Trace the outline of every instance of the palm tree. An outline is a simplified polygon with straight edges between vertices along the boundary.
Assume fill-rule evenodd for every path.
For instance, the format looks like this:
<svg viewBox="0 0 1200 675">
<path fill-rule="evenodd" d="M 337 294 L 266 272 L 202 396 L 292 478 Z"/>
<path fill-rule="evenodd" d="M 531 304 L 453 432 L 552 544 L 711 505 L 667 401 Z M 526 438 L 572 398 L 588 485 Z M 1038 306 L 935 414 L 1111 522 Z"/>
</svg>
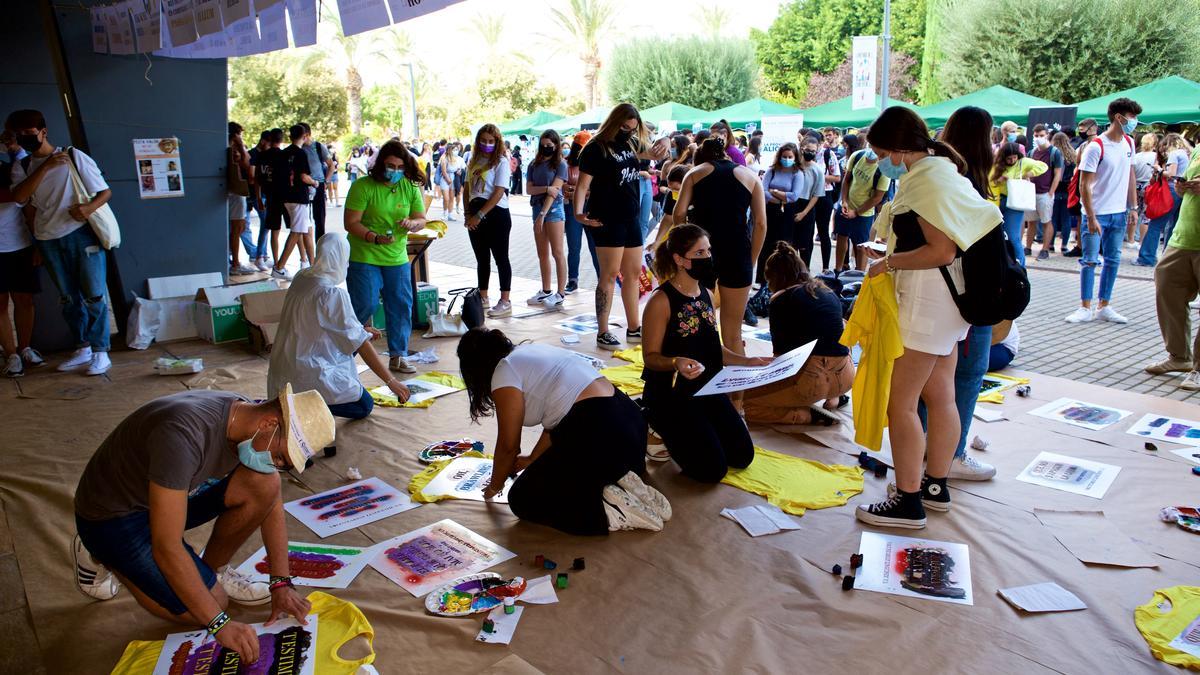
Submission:
<svg viewBox="0 0 1200 675">
<path fill-rule="evenodd" d="M 601 67 L 600 48 L 601 39 L 615 27 L 616 10 L 610 0 L 569 0 L 569 9 L 565 12 L 556 8 L 550 8 L 551 15 L 560 31 L 556 41 L 559 45 L 565 43 L 576 45 L 578 49 L 578 56 L 584 67 L 585 96 L 589 108 L 599 104 L 598 78 Z"/>
<path fill-rule="evenodd" d="M 719 38 L 726 25 L 731 19 L 730 13 L 724 8 L 714 3 L 703 7 L 696 17 L 698 23 L 701 31 L 705 35 L 710 38 Z"/>
<path fill-rule="evenodd" d="M 306 68 L 320 61 L 328 61 L 335 71 L 344 72 L 344 87 L 347 93 L 347 105 L 351 131 L 356 134 L 361 132 L 363 122 L 362 107 L 362 97 L 363 81 L 357 66 L 362 63 L 367 55 L 365 51 L 368 42 L 361 35 L 345 36 L 340 18 L 331 8 L 332 3 L 322 5 L 321 21 L 333 34 L 331 39 L 319 41 L 317 46 L 300 63 L 300 68 Z"/>
<path fill-rule="evenodd" d="M 470 23 L 471 29 L 484 44 L 489 56 L 494 56 L 498 50 L 499 45 L 503 32 L 504 15 L 496 14 L 480 14 L 473 17 Z"/>
</svg>

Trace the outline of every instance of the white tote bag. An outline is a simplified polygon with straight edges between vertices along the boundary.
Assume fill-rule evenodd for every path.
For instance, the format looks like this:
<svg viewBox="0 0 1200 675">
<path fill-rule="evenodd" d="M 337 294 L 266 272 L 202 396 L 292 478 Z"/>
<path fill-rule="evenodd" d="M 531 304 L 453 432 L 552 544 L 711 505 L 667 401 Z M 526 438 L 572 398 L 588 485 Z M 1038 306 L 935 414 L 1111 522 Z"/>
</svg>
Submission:
<svg viewBox="0 0 1200 675">
<path fill-rule="evenodd" d="M 1036 203 L 1035 188 L 1034 184 L 1030 181 L 1022 179 L 1013 179 L 1011 178 L 1007 180 L 1007 195 L 1006 206 L 1008 209 L 1021 211 L 1036 211 Z"/>
<path fill-rule="evenodd" d="M 424 334 L 423 338 L 442 337 L 453 337 L 465 335 L 468 329 L 461 315 L 452 315 L 448 313 L 453 305 L 453 301 L 446 312 L 440 312 L 437 303 L 428 303 L 427 308 L 427 314 L 430 323 L 429 328 Z"/>
<path fill-rule="evenodd" d="M 89 217 L 88 221 L 97 237 L 101 246 L 107 250 L 115 249 L 121 245 L 121 237 L 118 223 L 110 206 L 106 203 L 102 205 Z M 68 148 L 67 151 L 71 160 L 70 164 L 71 180 L 76 196 L 76 201 L 81 204 L 88 203 L 94 198 L 95 194 L 88 192 L 77 169 L 75 162 L 74 148 Z"/>
</svg>

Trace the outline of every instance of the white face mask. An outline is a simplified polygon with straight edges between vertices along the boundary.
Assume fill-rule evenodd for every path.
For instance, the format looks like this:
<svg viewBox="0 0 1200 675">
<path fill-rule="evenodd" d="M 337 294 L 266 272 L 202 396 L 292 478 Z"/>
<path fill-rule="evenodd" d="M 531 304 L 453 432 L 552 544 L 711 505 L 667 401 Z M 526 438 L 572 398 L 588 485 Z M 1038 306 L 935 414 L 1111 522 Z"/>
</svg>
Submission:
<svg viewBox="0 0 1200 675">
<path fill-rule="evenodd" d="M 1046 147 L 1049 143 L 1049 139 L 1043 136 L 1041 137 L 1035 137 L 1035 141 L 1036 145 L 1040 148 Z"/>
</svg>

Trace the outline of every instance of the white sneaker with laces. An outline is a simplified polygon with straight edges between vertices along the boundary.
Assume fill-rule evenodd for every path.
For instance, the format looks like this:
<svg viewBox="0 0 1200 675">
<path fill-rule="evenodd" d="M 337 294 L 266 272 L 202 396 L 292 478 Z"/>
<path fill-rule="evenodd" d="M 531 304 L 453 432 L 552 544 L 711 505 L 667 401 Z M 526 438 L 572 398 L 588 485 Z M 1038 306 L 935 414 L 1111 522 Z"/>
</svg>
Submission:
<svg viewBox="0 0 1200 675">
<path fill-rule="evenodd" d="M 531 306 L 537 306 L 542 305 L 543 301 L 553 295 L 553 292 L 543 291 L 539 290 L 536 294 L 527 300 L 527 304 Z"/>
<path fill-rule="evenodd" d="M 91 360 L 90 365 L 86 371 L 86 375 L 91 376 L 96 376 L 101 375 L 109 371 L 112 365 L 109 356 L 107 352 L 94 352 Z"/>
<path fill-rule="evenodd" d="M 112 599 L 119 591 L 121 584 L 108 568 L 96 561 L 85 548 L 79 536 L 75 535 L 73 543 L 73 550 L 76 573 L 77 588 L 86 596 L 101 601 Z"/>
<path fill-rule="evenodd" d="M 276 267 L 272 267 L 271 274 L 272 278 L 287 280 L 291 280 L 292 276 L 284 269 L 280 269 Z"/>
<path fill-rule="evenodd" d="M 91 364 L 93 353 L 90 346 L 76 349 L 68 358 L 68 359 L 57 366 L 57 371 L 70 371 Z"/>
<path fill-rule="evenodd" d="M 416 368 L 411 365 L 404 357 L 394 356 L 389 359 L 389 369 L 393 371 L 408 374 L 412 374 L 417 372 Z"/>
<path fill-rule="evenodd" d="M 1200 372 L 1194 371 L 1187 372 L 1178 388 L 1188 391 L 1200 391 Z"/>
<path fill-rule="evenodd" d="M 665 522 L 669 521 L 672 516 L 672 508 L 666 497 L 659 491 L 645 484 L 637 474 L 630 471 L 618 481 L 617 485 L 649 507 Z"/>
<path fill-rule="evenodd" d="M 24 363 L 20 355 L 16 354 L 11 354 L 7 356 L 5 366 L 3 370 L 3 375 L 10 378 L 17 378 L 22 377 L 25 373 Z"/>
<path fill-rule="evenodd" d="M 1119 324 L 1124 324 L 1128 323 L 1128 319 L 1115 311 L 1111 305 L 1106 305 L 1099 310 L 1096 316 L 1097 319 Z"/>
<path fill-rule="evenodd" d="M 230 266 L 230 276 L 245 276 L 255 274 L 258 272 L 257 268 L 247 265 L 238 263 L 240 264 Z"/>
<path fill-rule="evenodd" d="M 36 350 L 30 347 L 25 347 L 20 353 L 26 367 L 37 368 L 45 365 L 45 361 L 42 355 Z"/>
<path fill-rule="evenodd" d="M 268 584 L 253 580 L 248 576 L 241 573 L 228 565 L 218 570 L 217 578 L 230 599 L 243 605 L 259 605 L 270 602 L 271 596 Z"/>
<path fill-rule="evenodd" d="M 259 258 L 254 261 L 255 268 L 260 272 L 266 273 L 271 271 L 271 266 L 267 262 L 265 258 Z"/>
<path fill-rule="evenodd" d="M 994 466 L 977 460 L 969 454 L 961 458 L 955 457 L 952 461 L 947 478 L 962 480 L 983 481 L 992 479 L 997 474 Z"/>
<path fill-rule="evenodd" d="M 609 531 L 635 529 L 645 529 L 653 531 L 661 531 L 663 524 L 661 517 L 640 500 L 616 485 L 607 485 L 603 490 L 603 498 L 606 512 L 609 516 Z"/>
<path fill-rule="evenodd" d="M 1095 314 L 1092 309 L 1080 306 L 1064 319 L 1068 323 L 1079 323 L 1090 322 L 1095 319 Z"/>
<path fill-rule="evenodd" d="M 556 292 L 544 297 L 541 303 L 546 309 L 557 311 L 560 311 L 564 309 L 564 303 L 565 299 L 563 295 Z"/>
<path fill-rule="evenodd" d="M 487 310 L 486 315 L 490 318 L 495 318 L 512 317 L 512 306 L 510 301 L 504 300 L 499 300 L 493 307 Z"/>
</svg>

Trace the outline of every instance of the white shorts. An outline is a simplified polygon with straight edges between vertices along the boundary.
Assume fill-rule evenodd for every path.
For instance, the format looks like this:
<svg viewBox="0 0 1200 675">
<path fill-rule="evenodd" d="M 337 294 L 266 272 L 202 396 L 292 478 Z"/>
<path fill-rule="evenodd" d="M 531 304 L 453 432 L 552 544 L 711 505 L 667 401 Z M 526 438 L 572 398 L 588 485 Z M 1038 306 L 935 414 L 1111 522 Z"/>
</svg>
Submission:
<svg viewBox="0 0 1200 675">
<path fill-rule="evenodd" d="M 894 283 L 896 288 L 900 330 L 905 349 L 941 356 L 950 354 L 957 342 L 965 338 L 970 326 L 963 318 L 939 270 L 935 269 L 920 270 L 898 270 L 894 275 Z M 962 288 L 961 260 L 956 260 L 949 268 L 956 285 Z"/>
<path fill-rule="evenodd" d="M 1039 222 L 1043 224 L 1050 223 L 1053 217 L 1054 199 L 1054 193 L 1046 193 L 1036 194 L 1036 210 Z"/>
<path fill-rule="evenodd" d="M 227 199 L 228 219 L 231 221 L 245 220 L 247 216 L 247 197 L 228 192 Z"/>
<path fill-rule="evenodd" d="M 290 219 L 290 228 L 292 232 L 299 234 L 305 234 L 309 232 L 311 228 L 311 220 L 309 206 L 308 204 L 294 203 L 285 203 L 285 207 Z"/>
</svg>

